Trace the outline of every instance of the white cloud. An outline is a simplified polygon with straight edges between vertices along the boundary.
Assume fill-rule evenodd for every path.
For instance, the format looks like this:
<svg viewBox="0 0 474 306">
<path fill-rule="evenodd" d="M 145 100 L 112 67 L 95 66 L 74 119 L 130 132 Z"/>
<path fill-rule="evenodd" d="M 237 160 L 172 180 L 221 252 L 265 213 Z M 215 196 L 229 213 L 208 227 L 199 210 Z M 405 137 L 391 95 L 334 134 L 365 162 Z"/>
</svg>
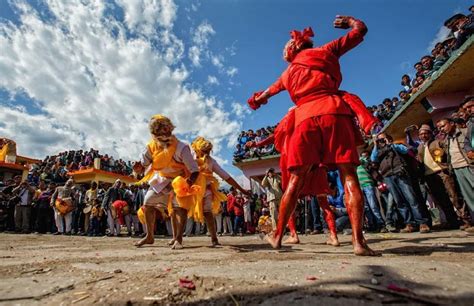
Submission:
<svg viewBox="0 0 474 306">
<path fill-rule="evenodd" d="M 214 55 L 212 56 L 211 57 L 211 63 L 218 68 L 222 69 L 224 66 L 223 61 L 223 57 L 220 55 Z"/>
<path fill-rule="evenodd" d="M 435 47 L 436 43 L 441 42 L 445 39 L 446 39 L 450 32 L 451 31 L 447 28 L 443 26 L 440 27 L 442 28 L 440 28 L 435 36 L 435 38 L 430 42 L 428 47 L 426 48 L 430 55 L 432 50 Z"/>
<path fill-rule="evenodd" d="M 201 53 L 199 47 L 195 46 L 192 46 L 189 50 L 189 57 L 193 65 L 199 67 L 201 62 Z"/>
<path fill-rule="evenodd" d="M 238 70 L 236 67 L 230 67 L 226 70 L 226 74 L 231 77 L 235 76 L 237 74 Z"/>
<path fill-rule="evenodd" d="M 192 64 L 197 67 L 201 66 L 201 62 L 209 57 L 210 52 L 209 47 L 210 37 L 215 35 L 215 31 L 212 26 L 207 21 L 203 21 L 196 29 L 191 30 L 192 37 L 192 41 L 194 45 L 189 48 L 188 55 L 190 59 Z"/>
<path fill-rule="evenodd" d="M 218 79 L 217 78 L 217 77 L 209 75 L 208 78 L 207 83 L 211 85 L 219 85 L 220 83 Z"/>
<path fill-rule="evenodd" d="M 211 24 L 210 25 L 207 21 L 203 21 L 197 28 L 194 32 L 193 35 L 193 41 L 196 45 L 201 46 L 207 46 L 209 43 L 210 37 L 216 33 Z"/>
<path fill-rule="evenodd" d="M 29 113 L 24 110 L 5 105 L 0 110 L 0 133 L 17 141 L 20 154 L 42 157 L 67 149 L 95 147 L 103 152 L 130 159 L 136 159 L 148 139 L 147 121 L 154 113 L 162 113 L 171 117 L 177 127 L 178 135 L 193 137 L 199 134 L 214 141 L 217 153 L 223 142 L 240 129 L 240 125 L 221 107 L 223 103 L 187 86 L 189 72 L 181 60 L 185 44 L 172 33 L 177 7 L 171 0 L 153 1 L 119 1 L 125 12 L 125 23 L 104 14 L 107 4 L 99 2 L 50 0 L 46 3 L 54 18 L 45 20 L 25 2 L 15 3 L 21 15 L 21 25 L 16 25 L 3 21 L 0 25 L 0 86 L 12 94 L 21 90 L 38 102 L 41 114 Z M 136 34 L 131 39 L 126 35 L 130 30 Z"/>
<path fill-rule="evenodd" d="M 131 1 L 125 0 L 117 0 L 116 2 L 124 9 L 125 19 L 128 28 L 133 32 L 149 35 L 153 33 L 158 25 L 169 29 L 173 27 L 173 24 L 176 18 L 177 7 L 173 0 L 135 0 Z"/>
<path fill-rule="evenodd" d="M 246 115 L 250 114 L 251 113 L 249 107 L 240 103 L 236 102 L 235 102 L 231 104 L 232 110 L 232 111 L 235 115 L 238 118 L 242 118 Z"/>
</svg>

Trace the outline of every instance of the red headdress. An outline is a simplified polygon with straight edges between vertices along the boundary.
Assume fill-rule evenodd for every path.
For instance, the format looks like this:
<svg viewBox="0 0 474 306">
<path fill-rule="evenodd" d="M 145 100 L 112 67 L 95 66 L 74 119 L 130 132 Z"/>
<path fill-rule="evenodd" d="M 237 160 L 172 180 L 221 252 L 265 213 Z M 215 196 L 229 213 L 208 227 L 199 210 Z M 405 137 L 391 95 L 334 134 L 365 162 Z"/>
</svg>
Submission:
<svg viewBox="0 0 474 306">
<path fill-rule="evenodd" d="M 314 33 L 311 27 L 307 27 L 301 32 L 296 30 L 290 31 L 291 38 L 286 44 L 283 52 L 283 56 L 286 61 L 290 62 L 293 60 L 297 53 L 301 51 L 303 46 L 308 45 L 312 45 L 311 37 L 314 37 Z"/>
</svg>

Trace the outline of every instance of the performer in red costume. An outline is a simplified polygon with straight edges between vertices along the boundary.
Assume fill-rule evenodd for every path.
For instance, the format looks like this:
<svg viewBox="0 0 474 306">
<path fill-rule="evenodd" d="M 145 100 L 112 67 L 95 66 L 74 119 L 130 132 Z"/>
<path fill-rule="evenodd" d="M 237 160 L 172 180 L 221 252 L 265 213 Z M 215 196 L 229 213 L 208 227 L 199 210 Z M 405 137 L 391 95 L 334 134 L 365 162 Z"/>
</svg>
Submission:
<svg viewBox="0 0 474 306">
<path fill-rule="evenodd" d="M 278 126 L 284 130 L 278 135 L 283 135 L 280 140 L 274 139 L 277 146 L 279 141 L 283 141 L 282 149 L 285 154 L 284 162 L 289 173 L 288 184 L 281 201 L 277 230 L 267 238 L 272 247 L 280 248 L 284 229 L 294 211 L 298 197 L 302 194 L 313 194 L 318 187 L 319 178 L 318 169 L 320 164 L 339 170 L 345 191 L 345 202 L 351 222 L 353 247 L 356 255 L 373 256 L 377 254 L 368 247 L 362 233 L 363 211 L 363 199 L 356 173 L 356 166 L 359 162 L 356 146 L 362 141 L 354 120 L 356 116 L 361 129 L 368 133 L 377 121 L 367 110 L 362 101 L 357 96 L 338 90 L 342 80 L 338 58 L 361 43 L 367 31 L 365 24 L 361 21 L 349 16 L 336 16 L 334 27 L 343 29 L 352 28 L 347 34 L 320 47 L 314 48 L 311 38 L 314 34 L 310 27 L 301 32 L 291 31 L 291 39 L 285 46 L 283 56 L 290 64 L 278 80 L 265 91 L 255 93 L 248 101 L 249 106 L 255 110 L 268 102 L 268 98 L 282 91 L 287 90 L 296 107 L 287 114 L 286 123 Z"/>
<path fill-rule="evenodd" d="M 338 240 L 334 214 L 330 208 L 327 197 L 328 196 L 329 186 L 327 179 L 327 172 L 325 167 L 320 167 L 313 170 L 313 179 L 314 183 L 312 184 L 315 188 L 306 194 L 300 193 L 300 197 L 308 195 L 312 195 L 317 197 L 318 203 L 322 209 L 324 218 L 328 226 L 329 232 L 329 236 L 326 244 L 334 246 L 340 246 L 340 242 Z M 286 151 L 284 148 L 286 141 L 286 134 L 284 130 L 288 118 L 291 114 L 292 110 L 282 119 L 282 120 L 275 130 L 275 133 L 260 142 L 254 142 L 254 141 L 247 143 L 247 147 L 260 147 L 275 143 L 275 139 L 277 139 L 275 146 L 277 151 L 281 153 L 280 160 L 280 168 L 282 175 L 282 189 L 285 191 L 288 186 L 288 181 L 290 176 L 288 168 L 286 166 Z M 293 213 L 288 221 L 288 225 L 290 236 L 282 244 L 299 244 L 300 241 L 297 233 L 296 226 L 295 214 Z"/>
</svg>

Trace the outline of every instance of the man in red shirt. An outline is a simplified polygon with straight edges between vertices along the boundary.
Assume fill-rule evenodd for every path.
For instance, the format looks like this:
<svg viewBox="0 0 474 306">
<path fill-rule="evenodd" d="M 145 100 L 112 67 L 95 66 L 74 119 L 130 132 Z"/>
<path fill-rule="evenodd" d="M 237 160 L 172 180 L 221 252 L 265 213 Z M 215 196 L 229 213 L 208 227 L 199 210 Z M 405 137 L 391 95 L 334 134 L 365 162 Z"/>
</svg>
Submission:
<svg viewBox="0 0 474 306">
<path fill-rule="evenodd" d="M 284 229 L 296 206 L 296 202 L 302 191 L 316 189 L 318 180 L 314 173 L 321 164 L 339 170 L 346 194 L 345 202 L 351 221 L 353 232 L 352 237 L 355 254 L 369 256 L 377 255 L 367 245 L 362 233 L 363 211 L 363 199 L 356 173 L 356 166 L 359 162 L 356 146 L 361 142 L 359 129 L 354 122 L 354 117 L 358 118 L 358 123 L 365 132 L 369 132 L 377 121 L 368 111 L 360 99 L 356 96 L 339 90 L 342 79 L 339 62 L 341 56 L 362 42 L 367 29 L 363 22 L 348 16 L 336 16 L 334 27 L 343 29 L 352 28 L 349 33 L 320 47 L 313 48 L 311 37 L 315 35 L 309 27 L 302 32 L 295 31 L 291 33 L 292 38 L 284 48 L 284 59 L 289 62 L 289 66 L 275 83 L 263 92 L 257 92 L 248 101 L 250 107 L 255 110 L 267 103 L 268 98 L 286 89 L 296 107 L 290 110 L 286 125 L 281 127 L 286 135 L 284 149 L 285 163 L 289 173 L 288 185 L 282 198 L 277 229 L 274 234 L 267 237 L 270 244 L 275 248 L 280 248 Z"/>
</svg>

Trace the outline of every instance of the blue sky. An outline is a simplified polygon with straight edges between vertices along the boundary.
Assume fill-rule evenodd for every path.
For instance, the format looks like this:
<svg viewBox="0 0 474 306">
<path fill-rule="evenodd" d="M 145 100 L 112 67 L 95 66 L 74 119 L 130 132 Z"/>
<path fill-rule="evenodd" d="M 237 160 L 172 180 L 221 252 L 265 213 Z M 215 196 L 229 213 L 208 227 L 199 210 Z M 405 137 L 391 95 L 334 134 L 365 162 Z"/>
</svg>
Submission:
<svg viewBox="0 0 474 306">
<path fill-rule="evenodd" d="M 162 0 L 151 6 L 147 1 L 108 1 L 106 7 L 73 5 L 54 0 L 46 2 L 36 1 L 0 1 L 1 34 L 0 47 L 8 51 L 0 59 L 0 134 L 17 139 L 20 154 L 41 157 L 63 149 L 94 146 L 105 152 L 128 158 L 136 156 L 146 140 L 146 120 L 151 114 L 168 111 L 178 124 L 178 131 L 187 141 L 200 133 L 216 141 L 219 159 L 228 163 L 224 167 L 237 176 L 240 172 L 231 166 L 232 144 L 229 140 L 241 130 L 276 124 L 291 105 L 288 94 L 282 93 L 256 112 L 244 111 L 245 102 L 254 91 L 263 90 L 275 80 L 286 67 L 282 57 L 282 48 L 288 39 L 290 30 L 311 26 L 315 32 L 314 45 L 323 44 L 342 35 L 347 31 L 332 28 L 332 22 L 336 14 L 352 15 L 366 22 L 369 31 L 364 42 L 341 59 L 344 80 L 340 88 L 356 93 L 369 105 L 377 104 L 386 97 L 395 96 L 400 89 L 400 75 L 413 72 L 412 65 L 428 52 L 433 40 L 445 33 L 440 29 L 444 21 L 456 12 L 467 12 L 470 1 L 413 0 L 395 1 L 372 1 L 234 0 L 180 1 Z M 95 54 L 93 43 L 103 45 Z M 121 28 L 124 40 L 118 39 Z M 20 122 L 23 116 L 29 124 Z M 191 56 L 191 49 L 198 52 Z"/>
</svg>

